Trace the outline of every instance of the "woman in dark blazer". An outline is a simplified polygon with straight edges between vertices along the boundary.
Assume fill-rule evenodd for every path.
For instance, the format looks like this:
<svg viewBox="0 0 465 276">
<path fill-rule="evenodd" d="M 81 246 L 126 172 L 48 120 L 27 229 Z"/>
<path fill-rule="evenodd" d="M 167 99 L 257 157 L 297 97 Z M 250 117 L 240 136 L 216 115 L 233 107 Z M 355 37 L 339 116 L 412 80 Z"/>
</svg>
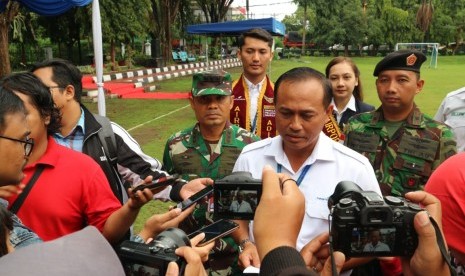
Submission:
<svg viewBox="0 0 465 276">
<path fill-rule="evenodd" d="M 325 70 L 326 76 L 331 81 L 333 92 L 333 98 L 332 103 L 334 107 L 333 114 L 338 123 L 340 130 L 343 131 L 345 125 L 350 117 L 356 114 L 374 110 L 374 106 L 364 103 L 363 98 L 362 84 L 360 78 L 360 71 L 353 61 L 347 57 L 336 57 L 329 62 Z"/>
</svg>

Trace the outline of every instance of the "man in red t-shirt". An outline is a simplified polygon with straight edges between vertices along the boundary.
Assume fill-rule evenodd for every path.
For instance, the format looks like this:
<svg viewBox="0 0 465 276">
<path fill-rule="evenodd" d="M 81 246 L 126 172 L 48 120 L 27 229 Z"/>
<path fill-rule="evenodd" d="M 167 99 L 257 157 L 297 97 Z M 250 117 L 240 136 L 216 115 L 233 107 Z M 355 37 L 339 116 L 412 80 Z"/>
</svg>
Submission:
<svg viewBox="0 0 465 276">
<path fill-rule="evenodd" d="M 140 209 L 144 204 L 152 199 L 153 193 L 148 189 L 137 192 L 138 197 L 133 196 L 122 206 L 111 190 L 104 173 L 95 161 L 85 155 L 58 145 L 50 135 L 60 127 L 59 113 L 54 104 L 49 89 L 36 77 L 29 72 L 9 76 L 2 80 L 1 85 L 15 92 L 23 101 L 28 112 L 27 121 L 31 128 L 30 137 L 34 139 L 34 148 L 24 169 L 26 186 L 33 184 L 32 188 L 17 212 L 19 218 L 45 241 L 57 238 L 81 229 L 88 225 L 92 225 L 98 228 L 109 242 L 116 243 L 122 239 L 137 216 Z M 8 199 L 11 207 L 19 196 L 15 195 Z"/>
</svg>

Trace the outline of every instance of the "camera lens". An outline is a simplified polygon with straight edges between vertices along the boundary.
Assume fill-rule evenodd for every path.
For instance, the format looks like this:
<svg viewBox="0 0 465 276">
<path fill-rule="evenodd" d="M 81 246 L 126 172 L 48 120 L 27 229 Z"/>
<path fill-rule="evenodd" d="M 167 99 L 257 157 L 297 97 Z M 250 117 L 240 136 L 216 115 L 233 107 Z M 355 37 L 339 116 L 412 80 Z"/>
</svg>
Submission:
<svg viewBox="0 0 465 276">
<path fill-rule="evenodd" d="M 169 228 L 164 231 L 158 235 L 156 237 L 153 242 L 156 247 L 167 249 L 175 249 L 179 247 L 186 246 L 191 246 L 190 241 L 185 232 L 178 228 Z"/>
</svg>

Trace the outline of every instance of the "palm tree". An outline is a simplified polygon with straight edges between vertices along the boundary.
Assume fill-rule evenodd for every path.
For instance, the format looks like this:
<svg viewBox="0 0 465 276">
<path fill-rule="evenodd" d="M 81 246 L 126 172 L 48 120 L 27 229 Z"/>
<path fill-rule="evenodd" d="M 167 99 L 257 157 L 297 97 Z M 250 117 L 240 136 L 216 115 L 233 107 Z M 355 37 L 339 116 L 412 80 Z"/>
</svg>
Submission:
<svg viewBox="0 0 465 276">
<path fill-rule="evenodd" d="M 419 7 L 418 12 L 417 10 L 416 21 L 417 25 L 422 32 L 425 33 L 427 32 L 432 21 L 434 9 L 432 2 L 432 0 L 422 0 L 422 2 Z"/>
</svg>

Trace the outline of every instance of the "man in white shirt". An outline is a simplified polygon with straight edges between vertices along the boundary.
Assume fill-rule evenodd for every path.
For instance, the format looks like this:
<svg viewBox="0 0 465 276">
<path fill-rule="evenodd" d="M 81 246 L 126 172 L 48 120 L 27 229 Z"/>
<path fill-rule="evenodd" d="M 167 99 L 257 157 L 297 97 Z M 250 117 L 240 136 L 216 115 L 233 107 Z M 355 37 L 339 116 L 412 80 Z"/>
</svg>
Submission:
<svg viewBox="0 0 465 276">
<path fill-rule="evenodd" d="M 363 189 L 381 193 L 372 167 L 366 158 L 352 150 L 332 140 L 321 132 L 332 111 L 331 100 L 332 96 L 331 85 L 324 75 L 313 69 L 306 67 L 292 69 L 280 76 L 276 83 L 275 92 L 276 123 L 279 136 L 256 142 L 245 147 L 235 164 L 233 171 L 246 171 L 251 172 L 253 178 L 261 178 L 262 170 L 265 165 L 269 165 L 278 172 L 289 174 L 297 183 L 305 196 L 305 216 L 297 241 L 297 249 L 299 250 L 316 236 L 328 230 L 328 220 L 329 210 L 327 206 L 328 197 L 333 193 L 336 186 L 340 181 L 353 181 Z M 241 228 L 232 234 L 242 249 L 239 259 L 244 267 L 260 265 L 257 252 L 251 236 L 252 232 L 248 230 L 247 221 L 240 221 Z"/>
<path fill-rule="evenodd" d="M 239 192 L 236 197 L 236 200 L 233 201 L 230 206 L 229 210 L 236 213 L 251 213 L 253 212 L 250 204 L 244 200 L 244 196 L 242 192 Z"/>
<path fill-rule="evenodd" d="M 447 124 L 452 130 L 457 143 L 457 152 L 465 152 L 465 87 L 461 87 L 463 88 L 458 89 L 447 94 L 447 95 L 442 102 L 434 118 L 436 120 L 443 123 Z"/>
<path fill-rule="evenodd" d="M 370 242 L 365 245 L 363 251 L 366 252 L 389 252 L 391 251 L 388 245 L 380 241 L 381 239 L 381 234 L 379 230 L 372 230 L 370 233 L 369 238 L 370 236 Z"/>
</svg>

